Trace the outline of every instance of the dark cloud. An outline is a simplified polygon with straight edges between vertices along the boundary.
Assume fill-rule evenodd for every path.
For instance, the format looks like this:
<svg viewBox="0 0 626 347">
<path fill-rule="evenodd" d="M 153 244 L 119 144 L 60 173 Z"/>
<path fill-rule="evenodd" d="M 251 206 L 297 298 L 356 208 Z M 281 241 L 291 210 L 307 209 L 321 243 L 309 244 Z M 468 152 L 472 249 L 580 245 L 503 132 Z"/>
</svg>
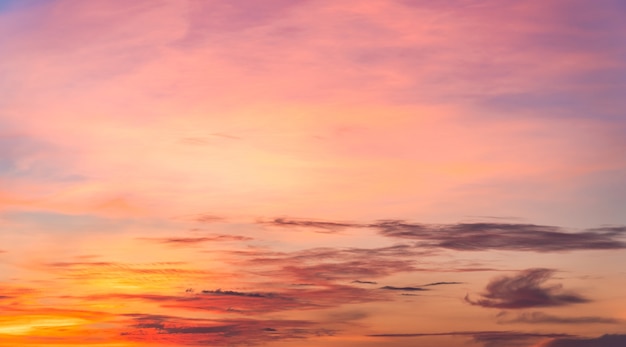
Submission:
<svg viewBox="0 0 626 347">
<path fill-rule="evenodd" d="M 594 338 L 560 338 L 554 339 L 541 347 L 621 347 L 626 346 L 626 334 L 609 334 Z"/>
<path fill-rule="evenodd" d="M 626 235 L 626 226 L 613 226 L 587 229 L 579 232 L 569 232 L 561 227 L 529 224 L 503 223 L 468 223 L 446 224 L 429 224 L 411 223 L 400 220 L 383 220 L 373 223 L 351 223 L 295 219 L 277 218 L 262 224 L 286 227 L 312 228 L 319 232 L 333 233 L 348 228 L 368 228 L 377 230 L 381 235 L 395 238 L 417 240 L 420 247 L 430 247 L 469 251 L 479 251 L 495 249 L 502 250 L 549 252 L 561 251 L 584 250 L 624 249 L 626 244 L 619 238 Z"/>
<path fill-rule="evenodd" d="M 389 286 L 386 286 L 379 288 L 384 290 L 403 291 L 424 291 L 429 290 L 424 288 L 418 287 L 399 287 Z"/>
<path fill-rule="evenodd" d="M 503 276 L 494 279 L 487 285 L 486 290 L 481 299 L 473 300 L 466 296 L 465 301 L 471 304 L 484 307 L 513 309 L 539 307 L 560 306 L 564 305 L 589 302 L 589 300 L 578 294 L 569 292 L 563 292 L 560 285 L 541 286 L 552 277 L 554 271 L 547 269 L 537 268 L 522 271 L 513 277 Z"/>
<path fill-rule="evenodd" d="M 352 282 L 352 283 L 365 284 L 370 284 L 374 285 L 378 283 L 374 281 L 365 281 L 359 280 L 355 280 L 353 281 Z"/>
<path fill-rule="evenodd" d="M 432 286 L 445 285 L 462 284 L 464 283 L 462 282 L 432 282 L 434 283 L 429 283 L 422 286 Z"/>
<path fill-rule="evenodd" d="M 402 221 L 393 220 L 380 222 L 370 226 L 378 229 L 382 235 L 395 238 L 412 239 L 423 241 L 422 246 L 437 247 L 468 251 L 477 251 L 495 249 L 506 250 L 546 252 L 553 251 L 616 249 L 626 248 L 626 243 L 617 239 L 626 233 L 626 227 L 613 227 L 589 229 L 582 232 L 574 233 L 566 232 L 558 227 L 527 224 L 479 223 L 467 223 L 439 225 L 406 223 Z"/>
<path fill-rule="evenodd" d="M 502 313 L 498 315 L 498 323 L 505 324 L 517 323 L 540 324 L 616 324 L 621 322 L 619 319 L 612 318 L 592 316 L 570 317 L 566 317 L 550 315 L 542 312 L 526 312 L 519 314 L 510 319 L 508 313 Z"/>
</svg>

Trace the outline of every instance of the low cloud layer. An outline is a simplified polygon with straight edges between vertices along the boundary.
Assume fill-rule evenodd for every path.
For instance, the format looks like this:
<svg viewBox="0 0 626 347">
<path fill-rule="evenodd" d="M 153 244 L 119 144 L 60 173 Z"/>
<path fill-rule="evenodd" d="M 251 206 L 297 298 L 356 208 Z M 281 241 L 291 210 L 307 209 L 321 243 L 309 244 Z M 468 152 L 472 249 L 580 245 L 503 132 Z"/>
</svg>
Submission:
<svg viewBox="0 0 626 347">
<path fill-rule="evenodd" d="M 300 339 L 313 336 L 334 336 L 335 330 L 319 327 L 316 323 L 302 320 L 275 320 L 235 319 L 220 319 L 216 320 L 156 315 L 134 314 L 128 314 L 128 326 L 121 334 L 124 338 L 135 341 L 155 343 L 156 342 L 180 345 L 201 345 L 222 346 L 245 345 L 261 345 L 274 341 L 294 339 Z"/>
<path fill-rule="evenodd" d="M 626 346 L 626 334 L 608 334 L 595 338 L 559 338 L 552 340 L 547 343 L 542 345 L 541 347 L 621 347 Z"/>
<path fill-rule="evenodd" d="M 374 334 L 368 336 L 386 338 L 409 338 L 435 336 L 463 336 L 471 338 L 474 341 L 483 344 L 484 347 L 500 347 L 504 346 L 511 347 L 526 347 L 535 342 L 547 339 L 564 338 L 572 337 L 571 335 L 554 333 L 533 333 L 513 331 L 451 331 L 453 332 L 430 333 L 415 333 L 393 334 Z"/>
<path fill-rule="evenodd" d="M 576 293 L 562 291 L 561 286 L 557 285 L 547 286 L 543 284 L 552 277 L 554 270 L 538 268 L 522 271 L 514 276 L 503 276 L 493 279 L 487 286 L 480 299 L 471 299 L 468 294 L 464 300 L 470 304 L 489 308 L 519 309 L 524 308 L 558 306 L 589 302 L 588 299 Z"/>
</svg>

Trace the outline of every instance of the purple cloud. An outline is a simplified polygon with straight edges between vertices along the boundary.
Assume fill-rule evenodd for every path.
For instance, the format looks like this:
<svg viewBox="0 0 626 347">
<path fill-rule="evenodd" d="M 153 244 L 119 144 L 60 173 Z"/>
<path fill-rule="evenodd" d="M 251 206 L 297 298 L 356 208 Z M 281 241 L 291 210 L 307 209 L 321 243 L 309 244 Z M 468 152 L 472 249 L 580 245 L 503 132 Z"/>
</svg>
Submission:
<svg viewBox="0 0 626 347">
<path fill-rule="evenodd" d="M 487 285 L 486 290 L 481 299 L 473 300 L 467 295 L 464 300 L 473 305 L 491 308 L 498 308 L 515 309 L 537 307 L 562 306 L 572 304 L 589 302 L 589 300 L 579 294 L 568 292 L 563 292 L 560 285 L 544 286 L 542 285 L 553 276 L 554 270 L 538 268 L 523 270 L 516 275 L 511 277 L 507 276 L 498 277 L 494 279 Z"/>
<path fill-rule="evenodd" d="M 595 338 L 560 338 L 554 339 L 541 347 L 621 347 L 626 346 L 626 334 L 608 334 Z"/>
</svg>

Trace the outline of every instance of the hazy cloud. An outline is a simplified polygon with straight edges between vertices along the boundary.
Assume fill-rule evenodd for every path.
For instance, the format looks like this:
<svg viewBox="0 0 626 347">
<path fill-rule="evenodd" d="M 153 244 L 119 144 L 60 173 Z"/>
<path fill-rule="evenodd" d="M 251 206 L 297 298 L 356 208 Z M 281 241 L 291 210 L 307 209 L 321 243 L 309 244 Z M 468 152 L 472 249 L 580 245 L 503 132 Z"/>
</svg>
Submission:
<svg viewBox="0 0 626 347">
<path fill-rule="evenodd" d="M 424 286 L 431 286 L 446 285 L 459 284 L 463 284 L 463 282 L 434 282 L 432 283 L 431 283 L 423 285 Z"/>
<path fill-rule="evenodd" d="M 316 232 L 329 233 L 333 233 L 348 228 L 353 228 L 364 227 L 364 224 L 352 223 L 331 222 L 325 221 L 320 221 L 299 219 L 276 218 L 269 221 L 261 221 L 262 224 L 284 227 L 303 227 L 312 228 L 316 229 Z"/>
<path fill-rule="evenodd" d="M 528 347 L 528 344 L 537 341 L 548 338 L 561 338 L 570 337 L 572 336 L 567 334 L 533 333 L 529 333 L 513 331 L 460 331 L 458 332 L 424 333 L 389 334 L 377 334 L 369 335 L 367 336 L 378 337 L 406 338 L 415 337 L 438 336 L 465 336 L 470 337 L 476 342 L 482 343 L 486 347 L 500 347 L 504 346 L 511 347 Z"/>
<path fill-rule="evenodd" d="M 504 312 L 498 315 L 498 323 L 505 324 L 517 323 L 540 324 L 615 324 L 620 323 L 620 320 L 613 318 L 590 316 L 570 317 L 566 317 L 551 315 L 541 312 L 527 312 L 521 313 L 512 318 L 510 318 L 508 313 Z"/>
<path fill-rule="evenodd" d="M 178 238 L 174 237 L 168 238 L 141 238 L 144 240 L 152 241 L 162 243 L 176 245 L 185 245 L 198 244 L 207 242 L 226 241 L 249 241 L 254 239 L 246 236 L 236 235 L 228 235 L 222 234 L 220 235 L 214 235 L 202 237 L 182 237 Z"/>
<path fill-rule="evenodd" d="M 334 330 L 320 327 L 314 322 L 299 320 L 281 320 L 227 319 L 219 320 L 177 317 L 173 316 L 133 314 L 127 314 L 128 319 L 127 328 L 121 333 L 123 337 L 129 340 L 156 343 L 164 343 L 180 345 L 200 345 L 223 346 L 246 345 L 260 345 L 275 341 L 291 339 L 300 339 L 315 336 L 329 336 L 335 334 Z"/>
<path fill-rule="evenodd" d="M 264 298 L 268 297 L 273 298 L 271 297 L 276 297 L 276 294 L 272 293 L 251 293 L 226 290 L 216 289 L 218 290 L 204 290 L 201 292 L 202 294 L 217 295 L 243 296 L 250 297 L 257 297 Z"/>
<path fill-rule="evenodd" d="M 561 306 L 571 304 L 588 302 L 589 300 L 578 294 L 574 293 L 563 292 L 560 285 L 544 286 L 542 285 L 553 276 L 554 270 L 538 268 L 522 271 L 513 277 L 503 276 L 495 278 L 487 285 L 486 290 L 481 299 L 473 300 L 468 295 L 465 299 L 469 304 L 480 306 L 494 308 L 505 308 L 512 309 L 536 307 Z"/>
</svg>

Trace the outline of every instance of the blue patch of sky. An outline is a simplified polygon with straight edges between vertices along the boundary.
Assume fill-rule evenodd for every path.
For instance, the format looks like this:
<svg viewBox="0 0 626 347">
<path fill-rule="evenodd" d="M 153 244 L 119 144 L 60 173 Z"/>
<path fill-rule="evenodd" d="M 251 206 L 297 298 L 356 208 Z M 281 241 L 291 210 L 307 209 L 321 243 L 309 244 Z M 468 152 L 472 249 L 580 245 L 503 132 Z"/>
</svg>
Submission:
<svg viewBox="0 0 626 347">
<path fill-rule="evenodd" d="M 9 224 L 12 232 L 21 233 L 52 233 L 56 234 L 91 233 L 122 233 L 132 229 L 143 229 L 150 230 L 151 233 L 158 233 L 162 231 L 178 230 L 180 223 L 174 220 L 167 218 L 162 219 L 156 218 L 125 218 L 108 217 L 91 214 L 72 214 L 40 210 L 14 210 L 5 212 L 0 214 L 0 219 Z"/>
<path fill-rule="evenodd" d="M 51 0 L 0 0 L 0 13 L 24 8 L 42 3 L 53 1 Z"/>
<path fill-rule="evenodd" d="M 17 225 L 14 228 L 22 229 L 18 226 L 26 227 L 26 230 L 30 230 L 50 232 L 110 232 L 121 229 L 125 226 L 131 224 L 131 220 L 105 218 L 91 215 L 66 214 L 42 211 L 21 211 L 19 212 L 7 212 L 2 215 L 3 219 Z"/>
<path fill-rule="evenodd" d="M 60 181 L 64 182 L 71 181 L 79 181 L 85 179 L 85 177 L 67 172 L 56 163 L 49 159 L 32 159 L 33 157 L 46 152 L 58 152 L 59 150 L 50 145 L 43 142 L 26 136 L 16 135 L 4 135 L 0 132 L 0 177 L 17 178 L 24 178 L 48 181 Z"/>
</svg>

